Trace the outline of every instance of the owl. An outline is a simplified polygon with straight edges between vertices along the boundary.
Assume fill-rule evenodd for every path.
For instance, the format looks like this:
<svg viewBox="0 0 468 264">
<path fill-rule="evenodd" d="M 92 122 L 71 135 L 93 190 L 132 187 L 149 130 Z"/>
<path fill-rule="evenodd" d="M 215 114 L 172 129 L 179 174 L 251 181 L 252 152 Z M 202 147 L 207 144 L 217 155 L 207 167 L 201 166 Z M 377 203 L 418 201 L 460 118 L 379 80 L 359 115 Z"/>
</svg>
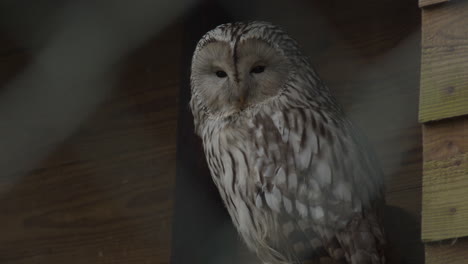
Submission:
<svg viewBox="0 0 468 264">
<path fill-rule="evenodd" d="M 363 137 L 351 123 L 301 51 L 296 41 L 279 27 L 266 22 L 239 22 L 221 25 L 205 34 L 198 43 L 192 58 L 191 75 L 191 96 L 190 105 L 194 120 L 195 133 L 201 137 L 208 166 L 213 180 L 236 228 L 248 248 L 255 252 L 263 263 L 274 264 L 301 263 L 305 260 L 317 260 L 324 255 L 345 263 L 361 264 L 385 262 L 384 252 L 385 238 L 381 222 L 381 209 L 383 205 L 383 174 Z"/>
</svg>

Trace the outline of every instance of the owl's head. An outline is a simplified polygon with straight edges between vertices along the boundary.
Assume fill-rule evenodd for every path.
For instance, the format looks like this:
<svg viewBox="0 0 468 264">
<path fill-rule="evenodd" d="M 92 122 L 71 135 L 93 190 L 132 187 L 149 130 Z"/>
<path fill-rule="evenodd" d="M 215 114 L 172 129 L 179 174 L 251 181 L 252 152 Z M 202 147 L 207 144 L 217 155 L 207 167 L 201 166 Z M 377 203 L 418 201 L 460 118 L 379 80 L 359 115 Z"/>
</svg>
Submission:
<svg viewBox="0 0 468 264">
<path fill-rule="evenodd" d="M 199 42 L 193 55 L 191 72 L 192 100 L 198 100 L 210 114 L 218 116 L 228 116 L 276 97 L 282 92 L 288 79 L 295 70 L 295 63 L 294 59 L 300 57 L 296 42 L 277 26 L 264 22 L 251 22 L 247 23 L 235 23 L 223 24 L 208 32 Z"/>
</svg>

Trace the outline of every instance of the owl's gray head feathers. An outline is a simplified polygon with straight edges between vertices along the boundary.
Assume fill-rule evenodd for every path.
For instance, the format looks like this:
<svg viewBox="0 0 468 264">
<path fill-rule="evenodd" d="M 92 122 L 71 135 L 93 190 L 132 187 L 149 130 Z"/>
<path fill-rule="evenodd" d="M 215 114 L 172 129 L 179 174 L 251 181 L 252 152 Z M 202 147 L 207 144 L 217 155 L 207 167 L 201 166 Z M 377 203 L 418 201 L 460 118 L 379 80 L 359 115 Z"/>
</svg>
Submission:
<svg viewBox="0 0 468 264">
<path fill-rule="evenodd" d="M 299 51 L 299 46 L 296 41 L 292 38 L 281 28 L 268 22 L 257 21 L 243 23 L 243 22 L 228 23 L 220 25 L 205 34 L 198 43 L 194 55 L 194 59 L 200 50 L 208 44 L 212 42 L 224 42 L 232 45 L 232 49 L 237 44 L 248 39 L 258 39 L 266 42 L 283 55 L 291 59 L 302 56 Z"/>
<path fill-rule="evenodd" d="M 269 100 L 273 100 L 290 88 L 291 81 L 297 84 L 297 79 L 310 79 L 308 84 L 296 88 L 305 88 L 300 94 L 319 100 L 319 90 L 324 89 L 309 64 L 305 56 L 303 56 L 296 41 L 287 34 L 280 28 L 267 22 L 249 22 L 247 23 L 230 23 L 221 25 L 205 34 L 199 42 L 193 55 L 191 81 L 192 87 L 192 107 L 200 108 L 208 115 L 214 118 L 225 118 L 256 107 Z"/>
</svg>

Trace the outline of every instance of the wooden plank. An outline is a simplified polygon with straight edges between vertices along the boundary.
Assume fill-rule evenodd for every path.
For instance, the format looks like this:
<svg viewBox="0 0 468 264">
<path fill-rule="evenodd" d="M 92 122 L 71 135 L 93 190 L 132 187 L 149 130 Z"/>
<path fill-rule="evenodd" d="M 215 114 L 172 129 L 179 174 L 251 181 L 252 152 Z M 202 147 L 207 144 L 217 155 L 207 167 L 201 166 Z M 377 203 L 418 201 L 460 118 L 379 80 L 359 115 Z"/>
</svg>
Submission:
<svg viewBox="0 0 468 264">
<path fill-rule="evenodd" d="M 182 24 L 173 25 L 155 38 L 148 40 L 144 46 L 133 52 L 121 65 L 122 69 L 117 76 L 118 85 L 105 101 L 73 135 L 36 168 L 23 168 L 35 170 L 23 175 L 2 173 L 0 181 L 0 263 L 19 264 L 35 263 L 39 264 L 78 263 L 119 263 L 134 264 L 149 263 L 168 264 L 171 251 L 171 228 L 176 162 L 176 139 L 178 86 L 180 77 L 180 68 Z M 8 61 L 0 60 L 0 69 L 9 68 L 13 72 L 19 67 L 15 64 L 26 61 L 21 54 L 13 55 Z M 3 126 L 8 125 L 8 120 L 3 120 Z M 10 138 L 1 138 L 3 143 Z M 5 81 L 0 76 L 0 84 Z"/>
<path fill-rule="evenodd" d="M 446 263 L 455 264 L 464 264 L 468 263 L 468 238 L 461 238 L 440 242 L 430 243 L 426 244 L 425 248 L 426 252 L 426 264 L 448 264 Z"/>
<path fill-rule="evenodd" d="M 465 236 L 468 236 L 468 125 L 468 117 L 451 119 L 424 125 L 423 132 L 423 142 L 424 146 L 423 155 L 424 159 L 423 166 L 423 191 L 422 214 L 422 239 L 425 241 L 434 241 Z"/>
<path fill-rule="evenodd" d="M 419 7 L 425 7 L 438 4 L 444 3 L 450 1 L 448 0 L 419 0 Z"/>
<path fill-rule="evenodd" d="M 468 114 L 468 1 L 458 0 L 454 0 L 447 4 L 436 8 L 423 9 L 422 24 L 422 50 L 421 81 L 420 102 L 419 121 L 424 122 Z"/>
</svg>

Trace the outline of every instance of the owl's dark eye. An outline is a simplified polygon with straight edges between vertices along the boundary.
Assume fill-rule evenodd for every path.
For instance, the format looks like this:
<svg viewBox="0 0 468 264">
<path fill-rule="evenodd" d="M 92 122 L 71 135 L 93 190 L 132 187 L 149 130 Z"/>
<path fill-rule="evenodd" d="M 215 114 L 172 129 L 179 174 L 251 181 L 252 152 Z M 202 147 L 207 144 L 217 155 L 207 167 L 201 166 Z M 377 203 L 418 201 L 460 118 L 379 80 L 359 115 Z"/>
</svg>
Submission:
<svg viewBox="0 0 468 264">
<path fill-rule="evenodd" d="M 224 71 L 216 71 L 216 76 L 220 78 L 224 78 L 227 77 L 227 73 Z"/>
<path fill-rule="evenodd" d="M 258 74 L 264 72 L 265 68 L 265 66 L 259 65 L 254 67 L 253 67 L 250 72 L 253 73 Z"/>
</svg>

